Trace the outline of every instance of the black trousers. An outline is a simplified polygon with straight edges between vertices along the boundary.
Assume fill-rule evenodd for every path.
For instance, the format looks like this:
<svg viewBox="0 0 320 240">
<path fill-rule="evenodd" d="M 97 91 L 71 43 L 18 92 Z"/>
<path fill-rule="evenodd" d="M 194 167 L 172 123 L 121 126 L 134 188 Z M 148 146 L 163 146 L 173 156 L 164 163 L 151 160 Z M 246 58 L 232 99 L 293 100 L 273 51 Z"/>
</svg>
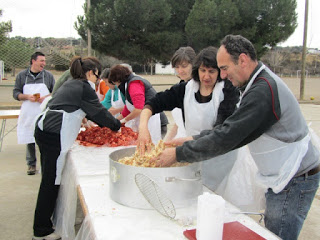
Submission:
<svg viewBox="0 0 320 240">
<path fill-rule="evenodd" d="M 41 169 L 42 177 L 40 185 L 34 218 L 34 223 L 33 227 L 34 231 L 34 236 L 40 237 L 48 235 L 54 232 L 52 221 L 51 219 L 55 208 L 57 198 L 60 185 L 55 185 L 56 171 L 57 159 L 60 153 L 61 148 L 60 143 L 60 134 L 49 133 L 41 131 L 37 126 L 35 130 L 35 135 L 36 143 L 38 144 L 41 156 Z"/>
</svg>

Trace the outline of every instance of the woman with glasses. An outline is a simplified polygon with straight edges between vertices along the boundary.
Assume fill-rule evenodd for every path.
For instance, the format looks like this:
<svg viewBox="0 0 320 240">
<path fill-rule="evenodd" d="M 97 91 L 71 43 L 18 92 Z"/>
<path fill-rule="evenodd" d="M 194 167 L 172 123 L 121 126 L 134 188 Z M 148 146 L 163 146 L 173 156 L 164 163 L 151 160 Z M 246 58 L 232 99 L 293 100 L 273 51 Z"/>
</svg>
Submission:
<svg viewBox="0 0 320 240">
<path fill-rule="evenodd" d="M 118 131 L 121 125 L 119 120 L 115 119 L 100 102 L 95 91 L 95 83 L 99 80 L 97 63 L 89 59 L 82 59 L 76 56 L 71 63 L 70 71 L 72 79 L 68 80 L 57 90 L 48 103 L 45 111 L 37 118 L 35 129 L 35 138 L 41 153 L 41 168 L 42 178 L 38 196 L 34 219 L 34 235 L 33 239 L 61 239 L 54 231 L 51 219 L 55 206 L 61 180 L 61 175 L 64 165 L 67 152 L 74 142 L 80 129 L 82 121 L 85 117 L 102 127 L 107 127 L 114 131 Z"/>
</svg>

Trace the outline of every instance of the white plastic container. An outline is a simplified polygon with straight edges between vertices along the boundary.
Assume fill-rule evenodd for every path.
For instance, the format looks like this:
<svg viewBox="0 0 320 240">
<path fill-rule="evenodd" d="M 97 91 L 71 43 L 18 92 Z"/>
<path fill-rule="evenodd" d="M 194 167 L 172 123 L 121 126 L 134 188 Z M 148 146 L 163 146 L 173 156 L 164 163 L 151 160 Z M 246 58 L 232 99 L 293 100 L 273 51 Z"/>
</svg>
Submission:
<svg viewBox="0 0 320 240">
<path fill-rule="evenodd" d="M 198 197 L 197 221 L 197 229 L 196 234 L 197 240 L 211 240 L 213 239 L 218 240 L 222 240 L 223 234 L 224 217 L 225 207 L 225 200 L 220 196 L 212 194 L 206 192 Z"/>
</svg>

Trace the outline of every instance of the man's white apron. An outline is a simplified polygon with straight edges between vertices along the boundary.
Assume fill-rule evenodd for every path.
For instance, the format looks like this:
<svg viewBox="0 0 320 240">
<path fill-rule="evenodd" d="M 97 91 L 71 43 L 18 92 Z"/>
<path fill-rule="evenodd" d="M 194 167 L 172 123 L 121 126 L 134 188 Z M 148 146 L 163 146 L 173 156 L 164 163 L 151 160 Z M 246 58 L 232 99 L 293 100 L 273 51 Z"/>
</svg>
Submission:
<svg viewBox="0 0 320 240">
<path fill-rule="evenodd" d="M 32 102 L 28 100 L 22 101 L 21 109 L 18 120 L 17 131 L 18 144 L 26 144 L 35 142 L 34 136 L 34 132 L 35 120 L 36 116 L 41 113 L 40 102 Z M 23 88 L 23 94 L 31 94 L 40 93 L 40 97 L 48 95 L 49 91 L 47 87 L 44 82 L 44 75 L 42 72 L 43 76 L 43 82 L 35 84 L 28 84 L 27 79 L 28 81 L 28 76 L 26 76 L 25 84 Z"/>
<path fill-rule="evenodd" d="M 264 187 L 272 189 L 274 193 L 278 193 L 284 189 L 284 188 L 296 173 L 300 166 L 301 162 L 307 151 L 310 139 L 310 135 L 309 134 L 299 141 L 290 143 L 287 143 L 277 139 L 273 138 L 265 133 L 257 139 L 249 144 L 248 145 L 252 156 L 259 170 L 257 179 Z M 260 68 L 250 80 L 247 86 L 241 96 L 239 103 L 240 105 L 242 98 L 242 96 L 249 90 L 257 76 L 265 67 L 263 64 Z"/>
</svg>

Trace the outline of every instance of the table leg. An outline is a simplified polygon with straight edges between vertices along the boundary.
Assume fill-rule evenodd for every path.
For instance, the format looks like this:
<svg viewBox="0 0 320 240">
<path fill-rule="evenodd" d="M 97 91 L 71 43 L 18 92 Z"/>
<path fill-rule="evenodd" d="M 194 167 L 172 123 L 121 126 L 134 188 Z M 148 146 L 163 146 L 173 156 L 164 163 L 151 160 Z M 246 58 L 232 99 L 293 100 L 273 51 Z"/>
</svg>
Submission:
<svg viewBox="0 0 320 240">
<path fill-rule="evenodd" d="M 6 121 L 6 119 L 3 119 L 2 121 L 0 135 L 0 153 L 2 149 L 2 145 L 4 136 Z"/>
<path fill-rule="evenodd" d="M 5 134 L 6 120 L 7 119 L 3 119 L 1 127 L 0 136 L 0 151 L 1 153 L 3 141 L 4 137 L 14 130 L 17 126 L 17 124 Z"/>
</svg>

